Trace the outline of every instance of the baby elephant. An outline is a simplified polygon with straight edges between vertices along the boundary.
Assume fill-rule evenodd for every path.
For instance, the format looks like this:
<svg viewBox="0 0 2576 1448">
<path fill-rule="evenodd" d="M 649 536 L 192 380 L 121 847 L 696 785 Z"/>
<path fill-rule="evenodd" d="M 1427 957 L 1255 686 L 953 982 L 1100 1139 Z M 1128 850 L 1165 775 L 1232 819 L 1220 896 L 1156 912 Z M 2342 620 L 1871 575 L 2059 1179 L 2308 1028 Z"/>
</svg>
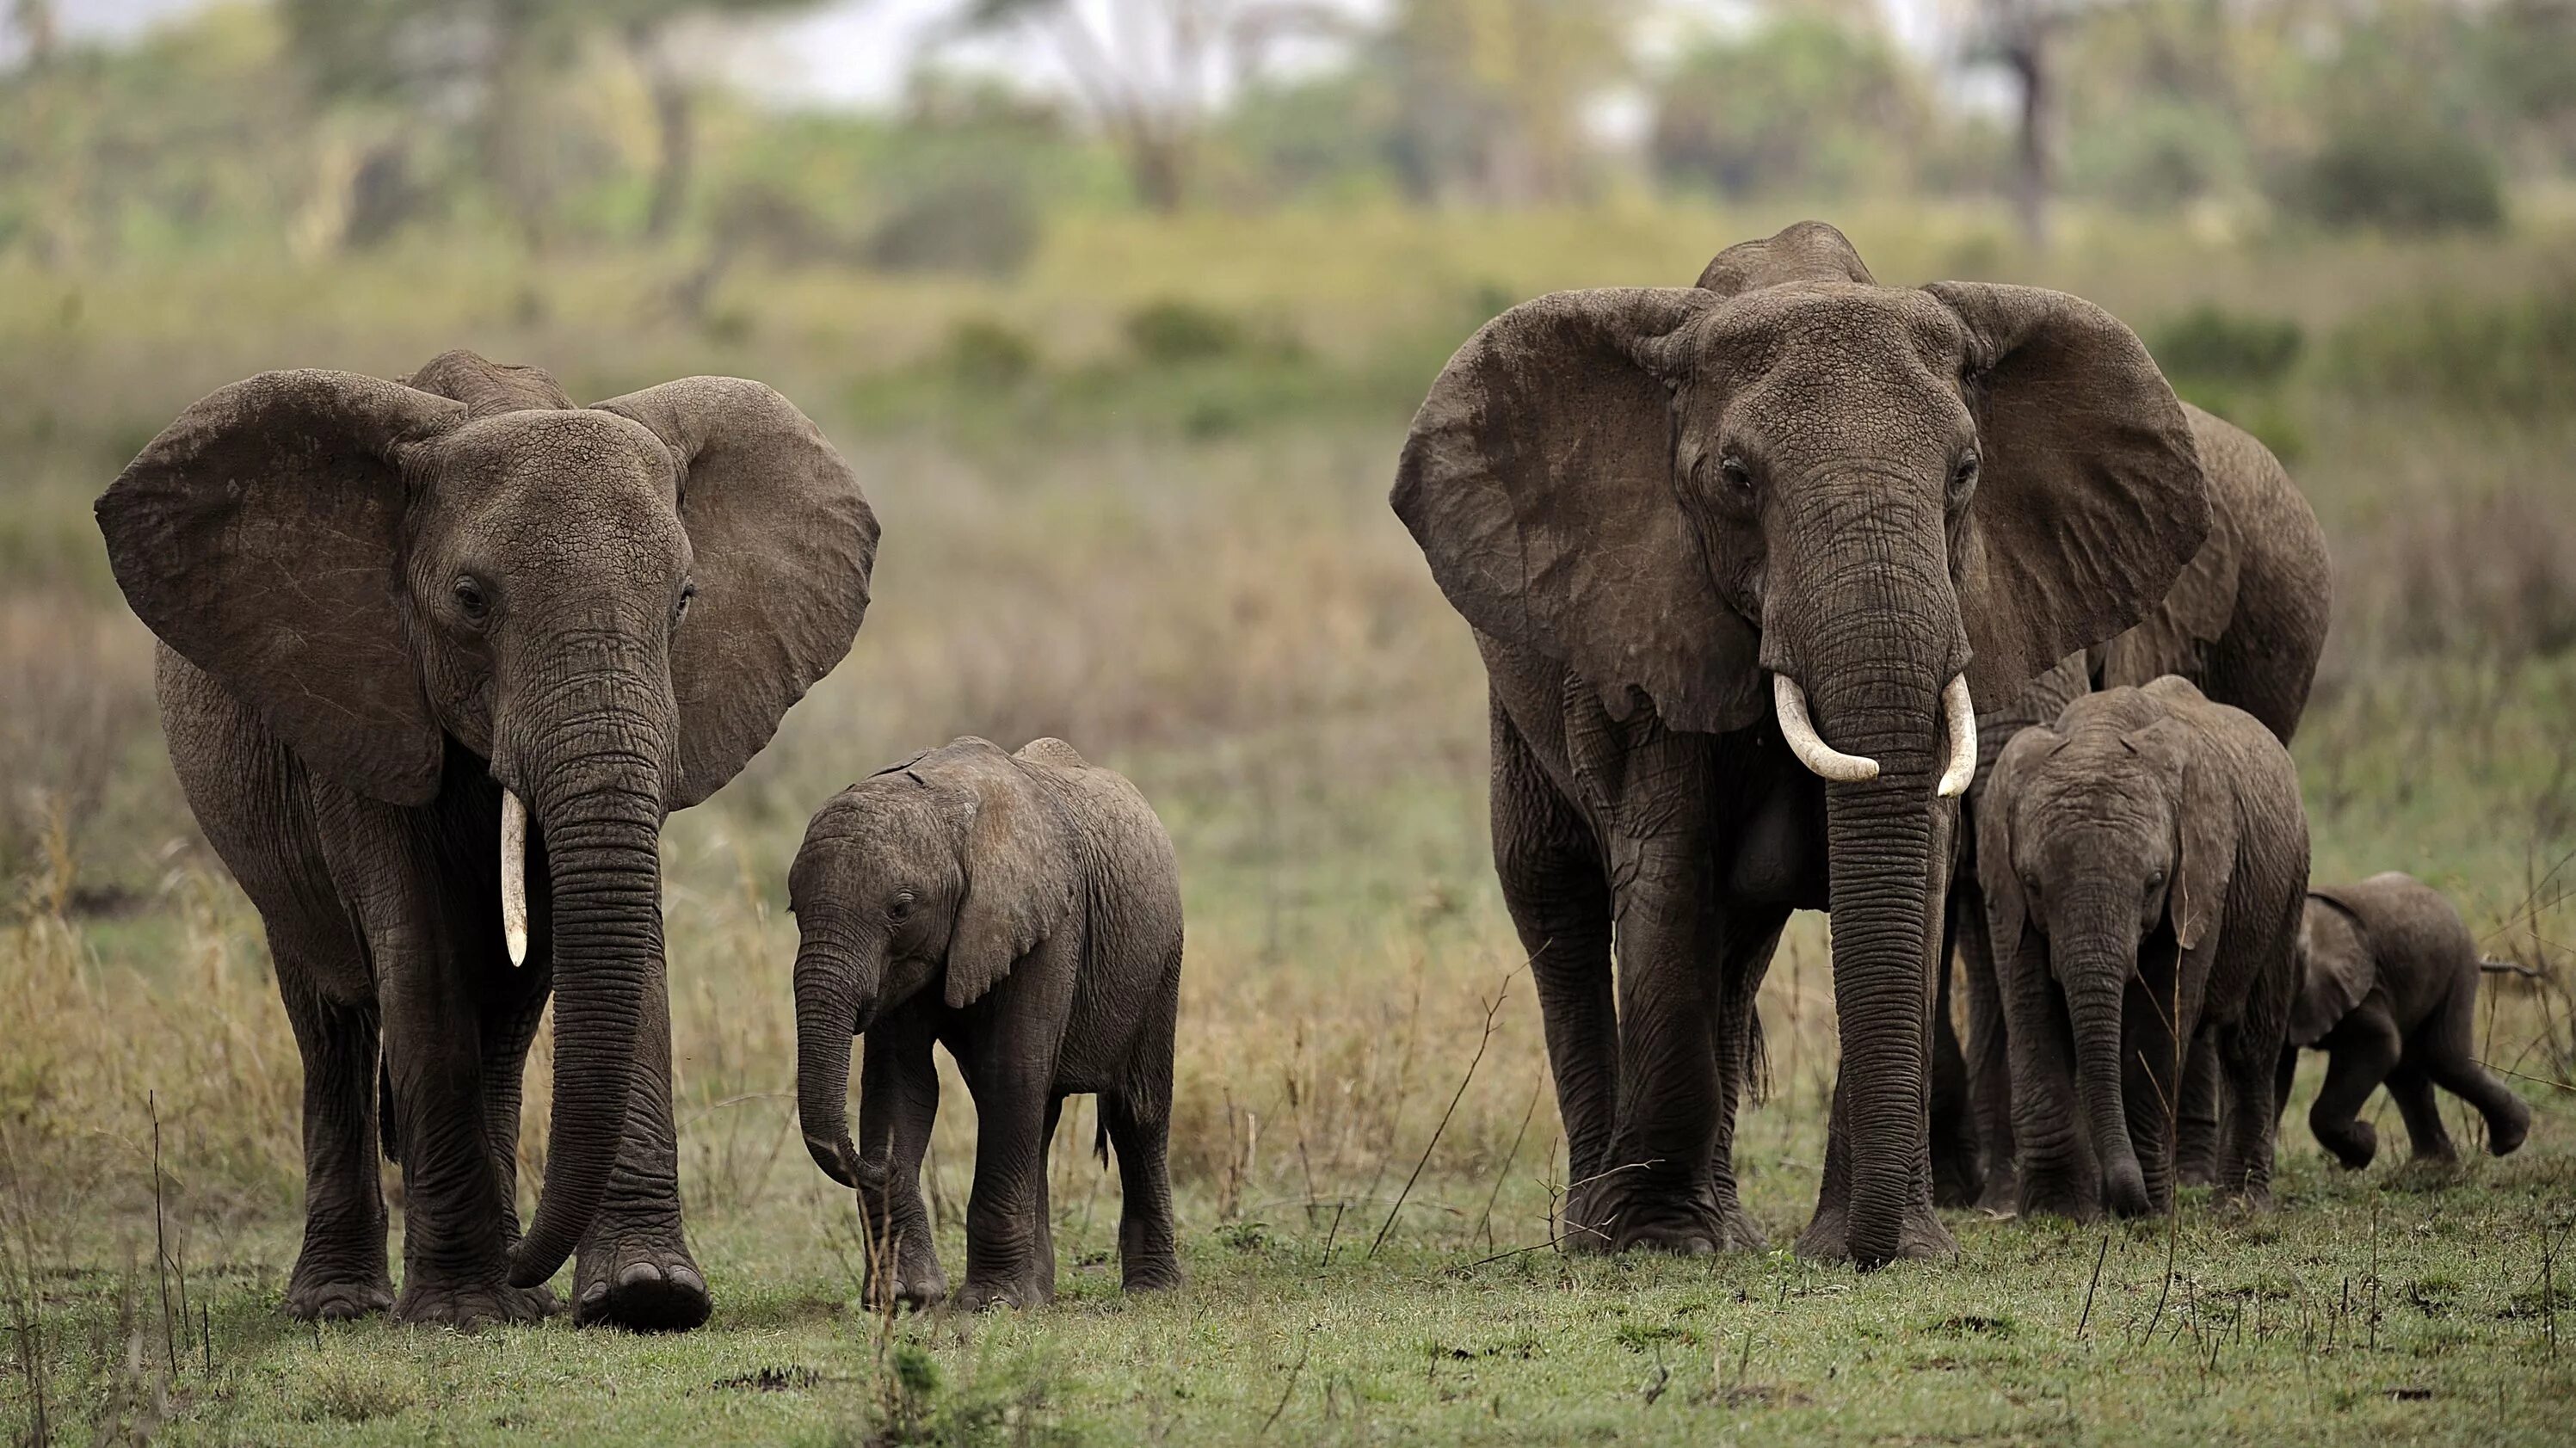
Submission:
<svg viewBox="0 0 2576 1448">
<path fill-rule="evenodd" d="M 1183 924 L 1175 852 L 1157 816 L 1127 779 L 1088 764 L 1065 742 L 1040 738 L 1013 755 L 971 736 L 919 755 L 840 792 L 813 817 L 789 879 L 801 942 L 795 970 L 800 1123 L 812 1157 L 835 1180 L 858 1189 L 872 1244 L 868 1294 L 922 1307 L 948 1295 L 918 1181 L 939 1098 L 932 1043 L 947 1046 L 975 1099 L 978 1137 L 961 1308 L 1049 1301 L 1055 1276 L 1046 1158 L 1065 1096 L 1095 1092 L 1106 1145 L 1116 1146 L 1124 1191 L 1119 1254 L 1128 1290 L 1179 1285 L 1166 1154 Z M 865 1036 L 858 1147 L 850 1137 L 846 1101 L 852 1034 Z"/>
<path fill-rule="evenodd" d="M 2276 1108 L 2269 1096 L 2296 984 L 2295 948 L 2308 867 L 2308 836 L 2292 760 L 2270 732 L 2248 713 L 2209 701 L 2186 679 L 2171 676 L 2074 699 L 2052 725 L 2022 730 L 1997 761 L 1978 822 L 1978 867 L 2007 1024 L 2021 1211 L 2090 1216 L 2103 1205 L 2124 1216 L 2162 1208 L 2173 1183 L 2175 1123 L 2215 1111 L 2177 1088 L 2189 1046 L 2210 1051 L 2229 1087 L 2216 1176 L 2222 1191 L 2258 1204 L 2268 1199 Z"/>
<path fill-rule="evenodd" d="M 2365 1168 L 2376 1154 L 2376 1129 L 2355 1114 L 2383 1079 L 2403 1115 L 2416 1159 L 2449 1162 L 2457 1158 L 2432 1094 L 2436 1083 L 2464 1098 L 2484 1116 L 2491 1154 L 2503 1157 L 2523 1143 L 2531 1120 L 2528 1106 L 2479 1064 L 2474 1049 L 2473 1022 L 2482 963 L 2470 931 L 2446 898 L 2405 873 L 2387 872 L 2354 884 L 2309 892 L 2299 942 L 2302 983 L 2278 1069 L 2278 1106 L 2285 1109 L 2300 1047 L 2323 1049 L 2330 1057 L 2326 1080 L 2308 1118 L 2313 1135 L 2349 1169 Z"/>
</svg>

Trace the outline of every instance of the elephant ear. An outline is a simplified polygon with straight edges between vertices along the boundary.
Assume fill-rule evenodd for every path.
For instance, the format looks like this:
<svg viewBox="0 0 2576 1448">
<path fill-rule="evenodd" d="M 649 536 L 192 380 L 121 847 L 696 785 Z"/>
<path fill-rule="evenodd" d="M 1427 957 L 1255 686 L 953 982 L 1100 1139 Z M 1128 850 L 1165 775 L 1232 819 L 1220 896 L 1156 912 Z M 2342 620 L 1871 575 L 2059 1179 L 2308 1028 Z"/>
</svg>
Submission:
<svg viewBox="0 0 2576 1448">
<path fill-rule="evenodd" d="M 1648 359 L 1657 344 L 1721 301 L 1694 289 L 1610 289 L 1552 294 L 1514 308 L 1484 326 L 1446 365 L 1412 423 L 1391 498 L 1451 603 L 1481 633 L 1560 662 L 1595 687 L 1615 719 L 1635 713 L 1631 690 L 1643 691 L 1669 727 L 1710 732 L 1742 727 L 1765 713 L 1754 628 L 1721 601 L 1675 487 L 1673 422 L 1666 383 Z"/>
<path fill-rule="evenodd" d="M 2238 805 L 2231 778 L 2221 762 L 2199 747 L 2197 734 L 2183 721 L 2168 716 L 2122 736 L 2123 745 L 2158 763 L 2175 782 L 2172 796 L 2176 801 L 2174 856 L 2168 887 L 2168 912 L 2179 947 L 2187 952 L 2201 947 L 2223 921 L 2226 895 L 2236 865 L 2240 827 Z"/>
<path fill-rule="evenodd" d="M 1073 835 L 1060 807 L 1044 794 L 1023 763 L 1002 754 L 998 747 L 976 740 L 959 742 L 970 749 L 967 781 L 975 799 L 960 854 L 966 891 L 954 921 L 947 956 L 945 1001 L 951 1009 L 965 1008 L 993 988 L 1020 960 L 1055 932 L 1071 911 L 1075 889 Z"/>
<path fill-rule="evenodd" d="M 1748 291 L 1795 282 L 1848 282 L 1874 286 L 1875 280 L 1846 236 L 1828 223 L 1810 220 L 1796 222 L 1769 238 L 1733 244 L 1718 254 L 1701 273 L 1696 287 L 1726 298 Z"/>
<path fill-rule="evenodd" d="M 2164 597 L 2211 529 L 2211 504 L 2192 433 L 2180 403 L 2137 336 L 2103 309 L 2065 293 L 1997 284 L 1942 282 L 1925 289 L 1958 316 L 1966 332 L 1965 391 L 1977 428 L 1982 466 L 1958 570 L 1972 652 L 1971 689 L 1980 696 L 2002 698 L 2067 654 L 2101 642 L 2138 622 Z"/>
<path fill-rule="evenodd" d="M 691 544 L 697 595 L 672 644 L 673 688 L 679 712 L 681 773 L 668 802 L 675 810 L 700 802 L 733 777 L 770 739 L 783 713 L 846 654 L 865 616 L 879 527 L 851 468 L 815 425 L 773 388 L 747 379 L 703 376 L 682 379 L 596 404 L 644 425 L 667 445 L 678 468 L 679 513 Z"/>
<path fill-rule="evenodd" d="M 2300 991 L 2293 1004 L 2288 1039 L 2293 1046 L 2312 1046 L 2333 1030 L 2376 987 L 2375 956 L 2360 916 L 2330 891 L 2312 891 L 2306 896 L 2297 950 L 2301 968 Z"/>
<path fill-rule="evenodd" d="M 99 499 L 95 508 L 114 574 L 135 613 L 171 648 L 246 703 L 316 773 L 378 800 L 405 805 L 424 804 L 436 794 L 444 746 L 405 633 L 397 562 L 407 495 L 402 461 L 411 450 L 460 424 L 464 406 L 400 384 L 342 371 L 295 370 L 264 373 L 218 390 L 190 407 L 148 444 Z"/>
<path fill-rule="evenodd" d="M 2023 883 L 2013 858 L 2013 815 L 2018 795 L 2046 755 L 2064 742 L 2064 737 L 2039 724 L 2012 735 L 1987 780 L 1986 806 L 1976 811 L 1978 882 L 1985 898 L 1990 947 L 1999 961 L 2015 959 L 2030 915 Z"/>
</svg>

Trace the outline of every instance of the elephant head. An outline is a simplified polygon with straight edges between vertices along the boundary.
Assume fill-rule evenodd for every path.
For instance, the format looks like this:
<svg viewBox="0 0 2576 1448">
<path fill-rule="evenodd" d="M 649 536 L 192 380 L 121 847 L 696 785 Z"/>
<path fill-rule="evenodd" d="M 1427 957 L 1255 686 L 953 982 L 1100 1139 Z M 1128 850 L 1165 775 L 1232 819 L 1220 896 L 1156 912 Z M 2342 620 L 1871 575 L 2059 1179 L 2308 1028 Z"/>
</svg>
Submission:
<svg viewBox="0 0 2576 1448">
<path fill-rule="evenodd" d="M 1921 1146 L 1937 796 L 1956 796 L 1974 772 L 1973 696 L 2001 700 L 2052 663 L 2131 624 L 2153 606 L 2208 532 L 2211 508 L 2183 410 L 2137 337 L 2102 309 L 2050 290 L 1968 283 L 1883 288 L 1833 227 L 1807 223 L 1720 254 L 1695 289 L 1616 289 L 1552 294 L 1507 311 L 1476 334 L 1443 370 L 1414 421 L 1391 498 L 1451 602 L 1481 632 L 1555 660 L 1596 688 L 1615 718 L 1651 707 L 1673 728 L 1724 733 L 1775 719 L 1799 761 L 1826 778 L 1834 960 L 1851 1146 L 1848 1250 L 1864 1263 L 1894 1256 Z"/>
<path fill-rule="evenodd" d="M 2163 1020 L 2181 1006 L 2141 987 L 2142 976 L 2180 986 L 2187 959 L 2213 942 L 2237 855 L 2237 801 L 2223 769 L 2202 759 L 2190 728 L 2137 688 L 2080 698 L 2053 726 L 2032 726 L 2016 736 L 1996 765 L 1993 804 L 1980 815 L 1978 848 L 1997 960 L 2017 983 L 2053 982 L 2071 1027 L 2082 1122 L 2046 1123 L 2018 1143 L 2025 1155 L 2063 1156 L 2077 1130 L 2087 1132 L 2107 1204 L 2124 1216 L 2154 1210 L 2134 1144 L 2126 1082 L 2136 1009 Z M 2181 1079 L 2178 1065 L 2159 1062 L 2169 1089 Z M 2198 697 L 2190 685 L 2175 678 L 2158 686 Z"/>
<path fill-rule="evenodd" d="M 666 812 L 704 800 L 765 744 L 783 711 L 846 653 L 865 612 L 878 527 L 852 472 L 812 423 L 770 387 L 734 378 L 692 377 L 577 409 L 546 374 L 452 352 L 402 383 L 323 369 L 265 373 L 221 389 L 186 410 L 127 467 L 96 505 L 113 569 L 134 610 L 170 647 L 254 709 L 314 776 L 389 805 L 418 806 L 479 787 L 485 811 L 498 788 L 501 938 L 515 961 L 527 946 L 525 867 L 531 829 L 546 868 L 558 1072 L 543 1198 L 511 1269 L 519 1286 L 548 1278 L 589 1226 L 618 1152 L 640 1013 L 662 970 L 658 832 Z"/>
<path fill-rule="evenodd" d="M 843 1185 L 876 1187 L 882 1168 L 862 1158 L 852 1144 L 846 1106 L 852 1039 L 936 979 L 944 979 L 944 1005 L 961 1010 L 981 998 L 1063 923 L 1073 908 L 1076 887 L 1072 827 L 1023 762 L 971 736 L 916 757 L 843 790 L 814 815 L 790 874 L 790 898 L 801 936 L 794 976 L 798 1026 L 798 1100 L 804 1138 L 818 1166 Z"/>
</svg>

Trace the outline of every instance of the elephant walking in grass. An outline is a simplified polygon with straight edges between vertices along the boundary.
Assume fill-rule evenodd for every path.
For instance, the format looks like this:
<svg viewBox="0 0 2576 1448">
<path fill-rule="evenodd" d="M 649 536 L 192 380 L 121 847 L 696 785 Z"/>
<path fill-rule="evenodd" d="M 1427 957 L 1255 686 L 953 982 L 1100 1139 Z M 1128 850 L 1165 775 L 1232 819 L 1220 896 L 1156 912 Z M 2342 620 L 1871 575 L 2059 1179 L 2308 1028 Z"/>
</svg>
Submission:
<svg viewBox="0 0 2576 1448">
<path fill-rule="evenodd" d="M 2518 1149 L 2530 1130 L 2531 1108 L 2478 1062 L 2474 1012 L 2483 968 L 2474 937 L 2456 909 L 2438 892 L 2404 873 L 2386 872 L 2354 884 L 2314 889 L 2307 897 L 2298 947 L 2300 986 L 2279 1068 L 2276 1101 L 2285 1110 L 2300 1048 L 2329 1053 L 2328 1075 L 2308 1117 L 2312 1133 L 2345 1168 L 2366 1168 L 2377 1151 L 2376 1131 L 2356 1113 L 2384 1080 L 2407 1126 L 2414 1160 L 2451 1163 L 2457 1156 L 2432 1092 L 2437 1084 L 2467 1101 L 2485 1120 L 2488 1150 L 2499 1158 Z"/>
<path fill-rule="evenodd" d="M 1976 766 L 1975 698 L 2006 699 L 2062 657 L 2110 639 L 2150 614 L 2209 535 L 2211 507 L 2191 420 L 2134 334 L 2102 310 L 2064 293 L 1979 283 L 1883 288 L 1833 227 L 1808 222 L 1720 254 L 1694 288 L 1559 292 L 1504 312 L 1450 359 L 1415 419 L 1391 498 L 1446 595 L 1471 626 L 1489 675 L 1497 874 L 1538 984 L 1574 1183 L 1565 1218 L 1577 1244 L 1705 1251 L 1760 1243 L 1736 1196 L 1731 1137 L 1756 1033 L 1754 997 L 1791 909 L 1830 909 L 1841 1057 L 1819 1198 L 1800 1250 L 1870 1264 L 1955 1250 L 1933 1210 L 1926 1127 L 1930 1011 L 1959 796 Z"/>
<path fill-rule="evenodd" d="M 2212 700 L 2247 710 L 2287 746 L 2297 730 L 2325 642 L 2331 609 L 2332 568 L 2322 528 L 2284 468 L 2260 442 L 2219 418 L 2185 406 L 2212 501 L 2212 529 L 2197 553 L 2146 619 L 2106 643 L 2062 661 L 2011 698 L 1982 701 L 1977 734 L 1988 765 L 2021 729 L 2053 721 L 2070 700 L 2094 688 L 2141 685 L 2168 674 L 2190 679 Z M 1946 961 L 1935 1011 L 1934 1164 L 1937 1198 L 1945 1205 L 2009 1209 L 2016 1198 L 2008 1041 L 1975 857 L 1977 826 L 1989 780 L 1982 774 L 1962 802 L 1963 823 L 1949 914 L 1967 1006 L 1965 1052 L 1951 1024 Z M 2186 1072 L 2181 1177 L 2189 1185 L 2213 1180 L 2218 1066 L 2205 1050 Z"/>
<path fill-rule="evenodd" d="M 786 708 L 844 656 L 862 620 L 879 529 L 851 470 L 811 422 L 768 386 L 732 378 L 686 378 L 581 409 L 544 373 L 450 351 L 402 382 L 317 370 L 265 373 L 209 394 L 152 441 L 99 500 L 97 514 L 124 595 L 159 638 L 157 691 L 173 764 L 204 832 L 260 911 L 305 1070 L 306 1228 L 284 1304 L 298 1318 L 350 1318 L 390 1308 L 398 1320 L 476 1327 L 555 1311 L 547 1281 L 576 1249 L 575 1320 L 681 1330 L 704 1320 L 711 1297 L 684 1239 L 677 1183 L 658 846 L 665 813 L 704 800 L 765 744 Z M 551 991 L 555 999 L 555 1083 L 544 1189 L 525 1237 L 518 1228 L 515 1169 L 524 1060 Z M 405 1174 L 404 1281 L 393 1296 L 376 1159 L 379 1143 Z"/>
<path fill-rule="evenodd" d="M 801 939 L 795 973 L 799 1113 L 809 1152 L 830 1177 L 858 1190 L 871 1242 L 868 1296 L 924 1307 L 948 1295 L 918 1180 L 940 1098 L 932 1046 L 947 1046 L 976 1101 L 978 1136 L 961 1307 L 1034 1306 L 1052 1299 L 1056 1272 L 1047 1157 L 1067 1095 L 1097 1094 L 1101 1149 L 1116 1148 L 1123 1185 L 1120 1254 L 1124 1286 L 1139 1291 L 1180 1284 L 1166 1157 L 1183 929 L 1177 865 L 1168 835 L 1144 798 L 1121 775 L 1089 765 L 1062 740 L 1038 739 L 1014 754 L 971 736 L 889 768 L 837 795 L 813 817 L 789 879 Z M 865 1037 L 860 1138 L 852 1142 L 846 1101 L 853 1033 Z"/>
<path fill-rule="evenodd" d="M 2128 1217 L 2163 1209 L 2171 1197 L 2184 1064 L 2197 1043 L 2218 1061 L 2227 1094 L 2214 1171 L 2221 1192 L 2259 1205 L 2267 1200 L 2273 1160 L 2273 1080 L 2297 983 L 2296 946 L 2308 867 L 2308 838 L 2295 769 L 2280 742 L 2248 712 L 2210 702 L 2189 680 L 2174 677 L 2078 697 L 2052 724 L 2022 730 L 1998 759 L 1978 826 L 1980 870 L 2010 1032 L 2020 1211 L 2090 1217 L 2103 1207 Z"/>
</svg>

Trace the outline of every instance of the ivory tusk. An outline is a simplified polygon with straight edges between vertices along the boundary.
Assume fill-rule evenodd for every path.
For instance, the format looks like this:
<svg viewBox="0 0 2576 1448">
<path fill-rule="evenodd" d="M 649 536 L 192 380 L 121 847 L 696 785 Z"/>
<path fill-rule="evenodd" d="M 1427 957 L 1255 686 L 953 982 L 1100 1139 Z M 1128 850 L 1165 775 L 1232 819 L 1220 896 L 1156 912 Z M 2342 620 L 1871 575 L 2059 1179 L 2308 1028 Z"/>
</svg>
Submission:
<svg viewBox="0 0 2576 1448">
<path fill-rule="evenodd" d="M 1829 781 L 1851 783 L 1873 780 L 1879 775 L 1879 765 L 1874 759 L 1846 754 L 1832 748 L 1819 737 L 1808 715 L 1805 697 L 1797 682 L 1786 674 L 1774 673 L 1775 708 L 1782 733 L 1793 753 L 1808 770 Z"/>
<path fill-rule="evenodd" d="M 528 914 L 525 874 L 527 819 L 525 806 L 515 794 L 505 788 L 501 819 L 501 914 L 508 956 L 513 966 L 524 965 L 528 946 Z"/>
<path fill-rule="evenodd" d="M 1942 696 L 1950 748 L 1950 757 L 1936 793 L 1943 798 L 1956 798 L 1964 794 L 1974 779 L 1978 758 L 1974 706 L 1967 681 L 1963 672 L 1953 678 L 1945 688 Z"/>
</svg>

